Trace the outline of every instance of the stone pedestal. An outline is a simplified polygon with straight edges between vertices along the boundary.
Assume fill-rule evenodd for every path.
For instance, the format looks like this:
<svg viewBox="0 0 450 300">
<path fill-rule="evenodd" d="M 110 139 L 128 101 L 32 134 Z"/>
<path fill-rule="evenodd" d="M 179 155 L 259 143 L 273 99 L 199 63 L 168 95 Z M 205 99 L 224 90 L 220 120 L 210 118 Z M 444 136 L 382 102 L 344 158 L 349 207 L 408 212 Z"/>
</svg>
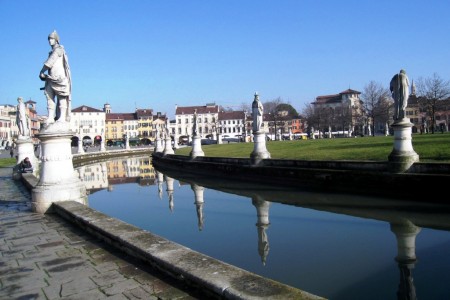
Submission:
<svg viewBox="0 0 450 300">
<path fill-rule="evenodd" d="M 174 139 L 173 149 L 177 149 L 179 148 L 178 144 L 179 140 L 178 136 L 175 132 Z"/>
<path fill-rule="evenodd" d="M 162 153 L 164 150 L 164 148 L 162 144 L 162 140 L 159 135 L 158 133 L 157 136 L 155 143 L 155 150 L 153 150 L 157 153 Z"/>
<path fill-rule="evenodd" d="M 409 118 L 403 118 L 403 119 L 395 121 L 392 126 L 394 131 L 394 145 L 393 149 L 388 158 L 390 169 L 393 172 L 405 172 L 410 168 L 412 164 L 419 161 L 419 156 L 414 150 L 412 144 L 412 138 L 411 129 L 413 125 L 409 120 Z"/>
<path fill-rule="evenodd" d="M 78 140 L 78 149 L 77 153 L 80 154 L 84 154 L 85 152 L 83 148 L 82 140 L 80 137 Z"/>
<path fill-rule="evenodd" d="M 165 140 L 165 145 L 163 153 L 163 155 L 172 154 L 174 154 L 174 151 L 171 144 L 172 144 L 172 142 L 170 136 L 167 136 Z"/>
<path fill-rule="evenodd" d="M 198 156 L 204 156 L 204 153 L 201 146 L 201 137 L 199 136 L 194 136 L 192 142 L 192 150 L 190 153 L 190 157 L 193 158 L 194 158 Z"/>
<path fill-rule="evenodd" d="M 29 158 L 33 168 L 33 173 L 35 176 L 40 173 L 39 172 L 39 162 L 35 155 L 34 149 L 34 145 L 32 139 L 29 137 L 20 137 L 16 140 L 17 150 L 17 164 L 19 164 L 27 157 Z M 17 172 L 19 171 L 16 167 L 14 170 L 13 178 L 16 179 L 20 179 L 21 177 L 19 173 Z"/>
<path fill-rule="evenodd" d="M 102 141 L 100 143 L 100 150 L 101 152 L 105 152 L 106 151 L 105 142 L 102 136 Z"/>
<path fill-rule="evenodd" d="M 85 204 L 87 203 L 86 189 L 83 183 L 81 182 L 73 168 L 71 148 L 71 138 L 74 134 L 68 130 L 68 123 L 57 122 L 48 126 L 37 135 L 41 142 L 41 161 L 39 182 L 32 191 L 32 211 L 40 213 L 51 212 L 51 206 L 53 202 L 64 201 L 76 201 Z"/>
<path fill-rule="evenodd" d="M 272 157 L 266 148 L 266 137 L 264 132 L 255 132 L 253 133 L 254 139 L 254 149 L 250 156 L 251 160 L 253 164 L 257 164 L 263 159 L 268 159 Z"/>
</svg>

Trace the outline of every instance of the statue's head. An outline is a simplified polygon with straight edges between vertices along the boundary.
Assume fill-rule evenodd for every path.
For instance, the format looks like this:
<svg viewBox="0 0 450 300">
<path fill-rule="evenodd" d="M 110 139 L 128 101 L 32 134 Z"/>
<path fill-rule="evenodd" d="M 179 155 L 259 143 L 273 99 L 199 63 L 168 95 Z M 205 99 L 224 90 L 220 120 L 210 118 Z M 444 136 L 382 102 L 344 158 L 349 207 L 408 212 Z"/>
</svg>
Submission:
<svg viewBox="0 0 450 300">
<path fill-rule="evenodd" d="M 403 68 L 402 70 L 401 68 L 400 73 L 405 74 L 406 74 L 406 72 Z"/>
<path fill-rule="evenodd" d="M 56 40 L 55 41 L 59 44 L 59 36 L 55 30 L 53 32 L 49 34 L 48 39 L 52 38 Z"/>
<path fill-rule="evenodd" d="M 18 97 L 20 98 L 17 98 L 17 101 L 20 102 L 18 103 L 23 102 L 23 98 L 22 97 Z"/>
</svg>

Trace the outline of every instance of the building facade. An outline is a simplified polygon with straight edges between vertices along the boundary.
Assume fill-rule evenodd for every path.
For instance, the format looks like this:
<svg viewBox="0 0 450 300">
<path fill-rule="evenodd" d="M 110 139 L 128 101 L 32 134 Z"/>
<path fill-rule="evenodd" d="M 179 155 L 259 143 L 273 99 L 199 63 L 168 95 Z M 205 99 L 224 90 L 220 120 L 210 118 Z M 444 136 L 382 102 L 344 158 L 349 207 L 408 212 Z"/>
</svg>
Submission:
<svg viewBox="0 0 450 300">
<path fill-rule="evenodd" d="M 98 144 L 104 139 L 105 121 L 106 115 L 104 111 L 97 109 L 84 105 L 83 105 L 72 110 L 71 116 L 70 127 L 71 130 L 76 133 L 72 141 L 72 146 L 76 146 L 79 138 L 81 138 L 85 144 Z"/>
<path fill-rule="evenodd" d="M 181 139 L 188 137 L 192 135 L 192 130 L 194 117 L 194 113 L 197 113 L 198 132 L 202 138 L 206 138 L 207 136 L 212 135 L 214 130 L 216 130 L 218 124 L 219 110 L 219 106 L 214 104 L 207 104 L 204 106 L 192 106 L 180 107 L 176 106 L 175 113 L 175 131 L 178 137 Z"/>
</svg>

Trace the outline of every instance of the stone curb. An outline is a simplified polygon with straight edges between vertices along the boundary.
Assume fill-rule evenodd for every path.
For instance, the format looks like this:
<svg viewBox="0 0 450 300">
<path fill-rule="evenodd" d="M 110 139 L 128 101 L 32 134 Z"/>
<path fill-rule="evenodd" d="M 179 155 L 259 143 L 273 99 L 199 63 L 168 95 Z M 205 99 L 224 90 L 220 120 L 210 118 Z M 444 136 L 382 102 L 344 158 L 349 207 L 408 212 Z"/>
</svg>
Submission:
<svg viewBox="0 0 450 300">
<path fill-rule="evenodd" d="M 183 281 L 194 288 L 198 288 L 212 296 L 225 299 L 325 299 L 255 274 L 217 260 L 178 244 L 119 220 L 108 216 L 75 201 L 53 202 L 53 212 L 82 228 L 91 234 L 126 253 L 147 263 L 161 271 L 179 280 Z"/>
</svg>

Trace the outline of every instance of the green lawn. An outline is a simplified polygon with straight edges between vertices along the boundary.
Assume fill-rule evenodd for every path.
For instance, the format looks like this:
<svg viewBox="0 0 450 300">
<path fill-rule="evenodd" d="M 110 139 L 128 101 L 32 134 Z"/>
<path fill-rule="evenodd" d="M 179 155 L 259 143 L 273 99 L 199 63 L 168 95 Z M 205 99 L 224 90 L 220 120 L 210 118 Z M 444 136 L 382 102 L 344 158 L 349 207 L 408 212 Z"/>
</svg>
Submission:
<svg viewBox="0 0 450 300">
<path fill-rule="evenodd" d="M 14 166 L 16 163 L 16 158 L 0 158 L 0 167 L 7 167 Z"/>
<path fill-rule="evenodd" d="M 393 148 L 394 136 L 377 136 L 375 137 L 341 138 L 329 139 L 302 140 L 288 141 L 268 141 L 266 145 L 271 157 L 275 159 L 322 160 L 355 160 L 386 161 Z M 450 133 L 437 133 L 435 134 L 414 134 L 412 138 L 413 148 L 419 156 L 421 162 L 445 162 L 450 163 Z M 211 145 L 202 145 L 202 149 L 206 156 L 217 157 L 235 157 L 248 158 L 253 150 L 253 143 L 229 143 L 231 144 Z M 189 155 L 191 147 L 177 149 L 175 153 L 181 155 Z"/>
<path fill-rule="evenodd" d="M 272 158 L 277 159 L 320 160 L 355 160 L 386 161 L 393 148 L 394 136 L 379 136 L 375 137 L 342 138 L 328 139 L 303 140 L 287 141 L 271 141 L 267 142 L 267 149 L 270 153 Z M 434 134 L 414 134 L 412 138 L 413 148 L 419 156 L 421 162 L 443 162 L 450 163 L 450 133 L 436 133 Z M 229 143 L 231 144 L 211 145 L 203 145 L 202 148 L 206 156 L 217 157 L 233 157 L 248 158 L 253 150 L 253 143 Z M 11 166 L 15 165 L 15 158 L 2 158 L 0 161 L 0 167 Z M 189 155 L 192 147 L 186 147 L 178 149 L 174 153 L 181 155 Z"/>
</svg>

